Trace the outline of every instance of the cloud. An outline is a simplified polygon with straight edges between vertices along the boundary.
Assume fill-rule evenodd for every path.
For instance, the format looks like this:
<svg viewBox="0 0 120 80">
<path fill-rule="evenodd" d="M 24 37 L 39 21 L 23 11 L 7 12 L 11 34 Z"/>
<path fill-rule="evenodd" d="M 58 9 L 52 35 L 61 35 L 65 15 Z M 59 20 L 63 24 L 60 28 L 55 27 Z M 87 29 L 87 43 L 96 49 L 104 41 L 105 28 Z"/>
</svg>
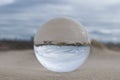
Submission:
<svg viewBox="0 0 120 80">
<path fill-rule="evenodd" d="M 98 0 L 100 1 L 96 0 L 67 0 L 69 4 L 70 3 L 80 5 L 88 7 L 92 7 L 95 6 L 93 7 L 97 6 L 102 7 L 116 4 L 120 3 L 120 0 Z"/>
<path fill-rule="evenodd" d="M 15 2 L 15 0 L 0 0 L 0 6 L 11 4 Z"/>
<path fill-rule="evenodd" d="M 2 32 L 1 34 L 4 34 L 4 32 L 11 32 L 12 35 L 14 31 L 19 32 L 15 35 L 25 34 L 27 33 L 31 35 L 30 32 L 34 33 L 43 22 L 55 17 L 60 17 L 62 16 L 71 17 L 81 22 L 86 26 L 89 28 L 89 27 L 96 26 L 109 25 L 110 27 L 109 23 L 114 24 L 118 24 L 120 21 L 119 22 L 120 17 L 117 16 L 120 16 L 120 10 L 119 12 L 120 6 L 120 0 L 99 0 L 101 1 L 93 0 L 15 0 L 0 0 L 0 5 L 5 5 L 7 6 L 4 6 L 0 7 L 0 28 L 3 27 L 4 27 L 4 29 L 0 29 Z M 7 5 L 8 4 L 10 4 L 12 5 Z M 13 4 L 11 3 L 15 3 Z"/>
</svg>

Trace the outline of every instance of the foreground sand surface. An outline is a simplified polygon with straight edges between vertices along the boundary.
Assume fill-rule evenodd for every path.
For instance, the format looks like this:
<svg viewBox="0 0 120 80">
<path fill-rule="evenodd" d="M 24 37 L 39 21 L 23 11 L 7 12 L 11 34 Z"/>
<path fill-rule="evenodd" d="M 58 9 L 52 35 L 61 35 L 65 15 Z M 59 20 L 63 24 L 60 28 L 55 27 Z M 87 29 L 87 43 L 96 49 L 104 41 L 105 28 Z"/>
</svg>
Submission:
<svg viewBox="0 0 120 80">
<path fill-rule="evenodd" d="M 106 49 L 100 49 L 92 47 L 92 49 L 89 57 L 84 65 L 82 66 L 77 70 L 73 72 L 67 73 L 55 73 L 47 70 L 43 67 L 40 65 L 35 56 L 33 50 L 25 50 L 17 51 L 19 50 L 13 51 L 0 51 L 0 80 L 120 80 L 120 52 L 113 51 Z"/>
</svg>

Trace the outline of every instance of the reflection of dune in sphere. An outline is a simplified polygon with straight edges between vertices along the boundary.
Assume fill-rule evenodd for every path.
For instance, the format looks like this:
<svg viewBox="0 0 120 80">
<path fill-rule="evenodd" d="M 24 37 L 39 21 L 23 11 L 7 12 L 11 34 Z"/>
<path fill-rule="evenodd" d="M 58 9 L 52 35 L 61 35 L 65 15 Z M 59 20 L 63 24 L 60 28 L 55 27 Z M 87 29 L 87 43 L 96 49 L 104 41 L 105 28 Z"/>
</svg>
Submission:
<svg viewBox="0 0 120 80">
<path fill-rule="evenodd" d="M 84 63 L 89 54 L 90 47 L 88 46 L 61 46 L 49 45 L 45 45 L 43 46 L 37 46 L 39 47 L 34 46 L 35 52 L 36 55 L 39 62 L 45 67 L 49 70 L 57 72 L 67 72 L 72 71 L 76 69 Z"/>
</svg>

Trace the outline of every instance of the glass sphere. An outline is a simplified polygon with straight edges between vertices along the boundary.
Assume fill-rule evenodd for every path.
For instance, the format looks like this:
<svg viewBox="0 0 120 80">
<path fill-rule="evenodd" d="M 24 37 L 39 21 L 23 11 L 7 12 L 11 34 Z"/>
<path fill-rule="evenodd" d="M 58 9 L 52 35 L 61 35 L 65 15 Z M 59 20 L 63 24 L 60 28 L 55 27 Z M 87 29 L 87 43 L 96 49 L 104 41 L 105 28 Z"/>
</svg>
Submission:
<svg viewBox="0 0 120 80">
<path fill-rule="evenodd" d="M 40 28 L 35 36 L 34 42 L 34 46 L 35 54 L 38 60 L 43 66 L 49 70 L 56 72 L 68 72 L 76 70 L 78 68 L 84 63 L 88 56 L 90 51 L 90 40 L 89 40 L 87 32 L 82 25 L 78 22 L 71 19 L 65 18 L 57 18 L 50 20 L 41 26 L 41 28 Z"/>
</svg>

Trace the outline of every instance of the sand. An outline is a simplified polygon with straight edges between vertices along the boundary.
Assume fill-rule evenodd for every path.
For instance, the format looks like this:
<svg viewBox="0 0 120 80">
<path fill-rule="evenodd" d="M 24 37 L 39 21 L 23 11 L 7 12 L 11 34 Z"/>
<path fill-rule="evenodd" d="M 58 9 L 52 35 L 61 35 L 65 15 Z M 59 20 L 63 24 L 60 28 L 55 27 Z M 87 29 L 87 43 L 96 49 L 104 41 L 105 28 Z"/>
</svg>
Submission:
<svg viewBox="0 0 120 80">
<path fill-rule="evenodd" d="M 33 50 L 20 50 L 4 51 L 0 51 L 0 80 L 120 80 L 120 52 L 113 51 L 106 49 L 101 49 L 93 47 L 92 48 L 92 49 L 89 57 L 84 65 L 82 66 L 77 70 L 73 72 L 67 73 L 55 73 L 47 70 L 43 67 L 40 65 L 35 56 Z"/>
</svg>

